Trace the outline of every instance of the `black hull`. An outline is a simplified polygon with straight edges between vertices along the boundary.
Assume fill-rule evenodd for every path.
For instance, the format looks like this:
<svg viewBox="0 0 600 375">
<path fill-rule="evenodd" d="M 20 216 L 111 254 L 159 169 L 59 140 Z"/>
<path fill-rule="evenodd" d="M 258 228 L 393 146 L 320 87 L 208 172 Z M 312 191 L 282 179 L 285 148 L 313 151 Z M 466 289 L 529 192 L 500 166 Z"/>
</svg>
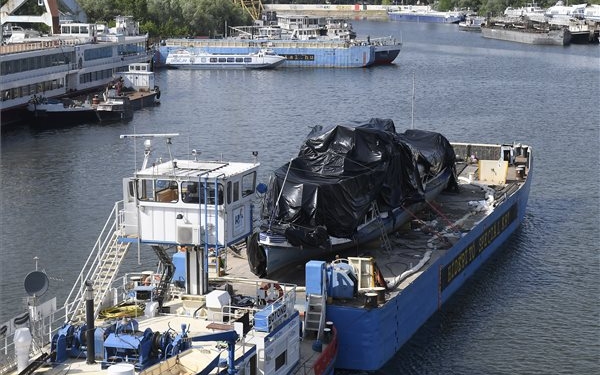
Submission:
<svg viewBox="0 0 600 375">
<path fill-rule="evenodd" d="M 48 112 L 42 111 L 32 112 L 30 115 L 33 124 L 37 126 L 53 126 L 51 127 L 73 125 L 87 123 L 95 123 L 99 121 L 94 109 L 93 111 L 92 109 L 88 111 L 68 112 L 70 111 L 60 112 Z"/>
</svg>

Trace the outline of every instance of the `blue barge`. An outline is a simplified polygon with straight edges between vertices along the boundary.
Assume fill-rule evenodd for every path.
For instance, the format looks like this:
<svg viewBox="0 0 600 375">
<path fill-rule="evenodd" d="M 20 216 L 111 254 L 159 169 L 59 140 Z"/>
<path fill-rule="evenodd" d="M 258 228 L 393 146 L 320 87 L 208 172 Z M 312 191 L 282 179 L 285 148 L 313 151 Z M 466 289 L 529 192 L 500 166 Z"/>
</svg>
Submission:
<svg viewBox="0 0 600 375">
<path fill-rule="evenodd" d="M 411 212 L 412 219 L 395 233 L 382 233 L 381 242 L 363 245 L 320 259 L 327 275 L 327 293 L 326 320 L 336 325 L 340 349 L 336 362 L 336 369 L 375 371 L 384 366 L 431 316 L 492 256 L 503 249 L 503 244 L 515 231 L 524 219 L 533 173 L 533 157 L 531 147 L 518 144 L 476 144 L 452 143 L 456 158 L 457 190 L 443 192 L 421 210 Z M 319 278 L 312 259 L 306 266 L 306 287 L 307 301 L 311 301 L 311 281 Z M 394 218 L 382 212 L 380 218 L 382 229 Z M 269 275 L 270 278 L 282 279 L 293 267 Z M 307 310 L 310 316 L 310 305 Z"/>
<path fill-rule="evenodd" d="M 286 60 L 282 67 L 321 68 L 347 68 L 366 67 L 374 64 L 376 56 L 376 45 L 360 44 L 339 40 L 272 40 L 222 39 L 169 39 L 159 47 L 155 56 L 155 67 L 165 66 L 166 59 L 169 53 L 184 49 L 194 53 L 206 52 L 216 54 L 243 54 L 254 53 L 266 48 L 278 55 L 285 56 Z"/>
<path fill-rule="evenodd" d="M 461 225 L 460 237 L 448 237 L 450 242 L 456 241 L 450 248 L 432 248 L 429 261 L 399 284 L 386 300 L 375 308 L 357 308 L 345 303 L 333 303 L 327 307 L 327 319 L 333 321 L 338 329 L 341 349 L 335 367 L 348 369 L 375 370 L 381 368 L 442 305 L 495 253 L 502 249 L 502 245 L 518 227 L 524 218 L 532 176 L 532 164 L 531 149 L 527 148 L 527 157 L 522 159 L 519 164 L 510 163 L 515 172 L 504 184 L 493 186 L 493 193 L 496 197 L 491 207 L 483 208 L 482 215 L 467 232 L 465 221 Z M 458 197 L 450 193 L 438 198 L 437 203 L 443 212 L 452 206 Z M 394 258 L 404 256 L 398 254 L 386 257 L 377 257 L 381 265 L 394 262 Z M 475 195 L 470 182 L 468 187 L 460 187 L 469 195 Z M 470 173 L 478 174 L 478 172 L 467 172 L 467 181 Z M 501 147 L 497 147 L 499 158 Z M 419 258 L 414 258 L 415 264 Z"/>
</svg>

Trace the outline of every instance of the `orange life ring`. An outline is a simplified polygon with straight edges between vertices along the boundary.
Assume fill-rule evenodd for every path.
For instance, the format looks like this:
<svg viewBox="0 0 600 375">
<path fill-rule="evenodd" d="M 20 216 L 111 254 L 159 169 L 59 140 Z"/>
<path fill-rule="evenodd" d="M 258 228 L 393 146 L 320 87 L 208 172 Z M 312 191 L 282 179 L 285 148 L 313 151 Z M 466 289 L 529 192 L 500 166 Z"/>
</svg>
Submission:
<svg viewBox="0 0 600 375">
<path fill-rule="evenodd" d="M 284 296 L 284 292 L 282 287 L 277 283 L 266 283 L 266 282 L 261 284 L 260 289 L 264 291 L 265 301 L 268 303 L 272 303 L 281 298 Z"/>
</svg>

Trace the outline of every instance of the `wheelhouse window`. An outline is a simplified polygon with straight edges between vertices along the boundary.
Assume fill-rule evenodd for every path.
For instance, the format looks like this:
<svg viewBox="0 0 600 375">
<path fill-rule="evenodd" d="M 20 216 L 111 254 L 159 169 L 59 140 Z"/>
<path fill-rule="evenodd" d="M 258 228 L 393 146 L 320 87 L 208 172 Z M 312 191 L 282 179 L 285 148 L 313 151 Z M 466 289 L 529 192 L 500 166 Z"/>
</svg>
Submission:
<svg viewBox="0 0 600 375">
<path fill-rule="evenodd" d="M 213 206 L 215 203 L 215 188 L 213 183 L 207 184 L 205 190 L 204 184 L 200 184 L 200 203 L 212 204 Z M 224 202 L 224 189 L 223 185 L 219 184 L 217 186 L 217 197 L 218 205 L 222 205 Z M 206 194 L 206 199 L 204 198 Z"/>
<path fill-rule="evenodd" d="M 247 174 L 242 177 L 242 197 L 245 197 L 252 194 L 255 190 L 256 178 L 256 172 L 252 172 Z"/>
<path fill-rule="evenodd" d="M 229 181 L 228 180 L 227 187 L 227 203 L 230 204 L 239 200 L 240 188 L 240 182 L 238 181 L 233 182 Z"/>
<path fill-rule="evenodd" d="M 181 185 L 182 198 L 183 202 L 195 204 L 199 203 L 199 197 L 198 182 L 183 182 Z"/>
<path fill-rule="evenodd" d="M 179 200 L 179 190 L 177 181 L 173 180 L 166 180 L 140 179 L 138 182 L 138 199 L 142 201 L 150 201 L 174 203 Z"/>
</svg>

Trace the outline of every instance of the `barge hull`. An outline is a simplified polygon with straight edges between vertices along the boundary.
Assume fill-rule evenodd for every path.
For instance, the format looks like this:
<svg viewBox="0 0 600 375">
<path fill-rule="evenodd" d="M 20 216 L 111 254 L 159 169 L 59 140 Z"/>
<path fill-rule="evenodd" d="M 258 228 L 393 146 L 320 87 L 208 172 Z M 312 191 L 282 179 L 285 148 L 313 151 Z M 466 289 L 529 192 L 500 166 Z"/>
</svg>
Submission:
<svg viewBox="0 0 600 375">
<path fill-rule="evenodd" d="M 374 371 L 383 367 L 434 313 L 451 298 L 478 269 L 497 252 L 503 249 L 503 244 L 515 231 L 524 219 L 532 176 L 532 169 L 522 187 L 495 208 L 493 212 L 465 235 L 442 255 L 432 252 L 429 266 L 422 272 L 418 272 L 408 279 L 414 278 L 396 295 L 377 308 L 363 309 L 341 304 L 331 304 L 327 306 L 327 319 L 336 323 L 338 329 L 340 347 L 344 348 L 338 355 L 335 368 L 368 371 Z"/>
<path fill-rule="evenodd" d="M 561 46 L 568 45 L 571 40 L 571 36 L 568 30 L 560 29 L 562 30 L 552 30 L 548 32 L 531 32 L 515 30 L 487 28 L 483 27 L 481 31 L 484 38 L 495 39 L 508 41 L 528 44 L 545 45 L 557 45 Z"/>
<path fill-rule="evenodd" d="M 202 51 L 215 54 L 239 54 L 256 53 L 262 48 L 268 48 L 278 55 L 285 56 L 286 59 L 282 67 L 305 68 L 309 67 L 318 68 L 355 68 L 371 66 L 375 61 L 375 46 L 347 46 L 343 43 L 311 42 L 269 42 L 265 44 L 247 41 L 248 42 L 224 43 L 220 44 L 208 41 L 204 44 L 200 41 L 196 43 L 161 46 L 157 57 L 156 66 L 165 66 L 167 56 L 171 52 L 184 48 L 194 53 L 198 53 Z"/>
</svg>

